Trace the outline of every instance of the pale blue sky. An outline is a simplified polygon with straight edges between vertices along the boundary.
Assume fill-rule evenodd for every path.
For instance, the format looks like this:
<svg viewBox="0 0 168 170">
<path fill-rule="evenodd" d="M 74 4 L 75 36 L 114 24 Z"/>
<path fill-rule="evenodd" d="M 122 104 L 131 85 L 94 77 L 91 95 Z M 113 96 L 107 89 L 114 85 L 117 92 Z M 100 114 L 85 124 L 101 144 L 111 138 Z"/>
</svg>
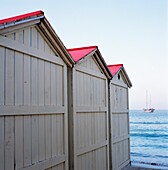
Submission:
<svg viewBox="0 0 168 170">
<path fill-rule="evenodd" d="M 85 46 L 98 45 L 100 51 L 108 64 L 112 64 L 123 63 L 126 70 L 132 82 L 133 86 L 130 90 L 130 109 L 141 109 L 145 107 L 146 89 L 151 94 L 152 100 L 152 106 L 157 109 L 168 109 L 168 48 L 168 41 L 167 43 L 168 36 L 167 32 L 168 26 L 168 0 L 91 0 L 73 0 L 69 1 L 67 0 L 63 1 L 47 0 L 36 1 L 32 0 L 1 0 L 0 15 L 0 19 L 38 10 L 43 10 L 47 18 L 67 48 Z"/>
</svg>

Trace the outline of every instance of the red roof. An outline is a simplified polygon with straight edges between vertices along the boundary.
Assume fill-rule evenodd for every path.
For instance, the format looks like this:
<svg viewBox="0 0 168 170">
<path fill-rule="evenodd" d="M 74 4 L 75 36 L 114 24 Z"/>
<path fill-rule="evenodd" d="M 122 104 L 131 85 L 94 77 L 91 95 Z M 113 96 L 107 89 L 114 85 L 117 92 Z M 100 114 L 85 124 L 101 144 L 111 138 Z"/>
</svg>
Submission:
<svg viewBox="0 0 168 170">
<path fill-rule="evenodd" d="M 123 64 L 116 64 L 114 65 L 108 65 L 109 70 L 111 71 L 113 77 L 123 66 Z"/>
<path fill-rule="evenodd" d="M 16 16 L 4 19 L 0 20 L 0 24 L 4 24 L 12 22 L 14 22 L 28 18 L 36 16 L 39 16 L 44 15 L 44 12 L 40 10 L 38 11 L 37 11 L 29 13 Z"/>
<path fill-rule="evenodd" d="M 84 47 L 76 48 L 68 49 L 68 51 L 71 55 L 75 62 L 79 61 L 81 59 L 90 53 L 94 50 L 97 49 L 97 46 L 90 46 L 88 47 Z"/>
</svg>

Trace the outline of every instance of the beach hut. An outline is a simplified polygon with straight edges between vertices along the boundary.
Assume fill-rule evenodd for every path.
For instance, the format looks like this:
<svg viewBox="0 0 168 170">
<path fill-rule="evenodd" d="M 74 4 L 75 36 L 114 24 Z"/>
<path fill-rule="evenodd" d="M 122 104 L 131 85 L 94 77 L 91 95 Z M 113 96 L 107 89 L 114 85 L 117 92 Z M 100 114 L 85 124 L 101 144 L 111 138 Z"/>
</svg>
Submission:
<svg viewBox="0 0 168 170">
<path fill-rule="evenodd" d="M 41 10 L 34 12 L 1 20 L 0 21 L 0 170 L 15 170 L 20 169 L 24 170 L 47 169 L 51 169 L 55 168 L 58 170 L 68 169 L 68 146 L 67 93 L 67 67 L 72 67 L 74 62 L 70 55 Z"/>
<path fill-rule="evenodd" d="M 111 150 L 110 152 L 112 160 L 111 161 L 111 166 L 113 170 L 119 170 L 121 169 L 130 163 L 130 143 L 129 122 L 129 103 L 128 98 L 129 100 L 128 90 L 132 85 L 130 80 L 123 65 L 124 64 L 119 64 L 115 65 L 109 65 L 108 67 L 111 72 L 113 77 L 111 81 L 110 82 L 110 120 L 111 142 L 110 140 L 111 146 Z"/>
<path fill-rule="evenodd" d="M 97 46 L 90 46 L 88 47 L 74 48 L 68 50 L 71 55 L 76 63 L 73 68 L 68 71 L 69 91 L 69 128 L 69 154 L 70 169 L 79 170 L 109 170 L 109 142 L 108 109 L 108 81 L 112 76 Z"/>
</svg>

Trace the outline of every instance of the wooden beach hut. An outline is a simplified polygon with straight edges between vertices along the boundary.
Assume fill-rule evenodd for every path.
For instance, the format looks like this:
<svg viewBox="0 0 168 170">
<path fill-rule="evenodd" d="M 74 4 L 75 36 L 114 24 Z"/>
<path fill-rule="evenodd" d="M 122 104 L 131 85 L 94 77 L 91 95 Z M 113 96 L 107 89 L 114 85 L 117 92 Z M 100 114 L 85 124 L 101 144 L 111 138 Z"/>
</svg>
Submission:
<svg viewBox="0 0 168 170">
<path fill-rule="evenodd" d="M 15 170 L 19 169 L 26 170 L 44 169 L 51 170 L 55 168 L 58 170 L 68 169 L 68 146 L 67 93 L 67 67 L 72 67 L 74 62 L 70 55 L 41 10 L 34 12 L 1 20 L 0 21 L 0 170 Z"/>
<path fill-rule="evenodd" d="M 91 46 L 89 47 L 74 48 L 68 50 L 71 55 L 76 63 L 72 70 L 68 71 L 69 90 L 69 107 L 70 105 L 69 112 L 69 147 L 70 169 L 79 170 L 109 170 L 109 142 L 108 109 L 108 79 L 111 79 L 111 74 L 97 46 Z"/>
<path fill-rule="evenodd" d="M 111 81 L 110 82 L 110 124 L 111 142 L 110 140 L 111 146 L 111 150 L 110 152 L 112 160 L 111 161 L 111 166 L 113 170 L 120 170 L 124 167 L 130 163 L 130 142 L 129 121 L 129 97 L 128 90 L 132 85 L 130 80 L 123 65 L 124 64 L 119 64 L 115 65 L 109 65 L 108 67 L 111 72 L 113 77 Z"/>
</svg>

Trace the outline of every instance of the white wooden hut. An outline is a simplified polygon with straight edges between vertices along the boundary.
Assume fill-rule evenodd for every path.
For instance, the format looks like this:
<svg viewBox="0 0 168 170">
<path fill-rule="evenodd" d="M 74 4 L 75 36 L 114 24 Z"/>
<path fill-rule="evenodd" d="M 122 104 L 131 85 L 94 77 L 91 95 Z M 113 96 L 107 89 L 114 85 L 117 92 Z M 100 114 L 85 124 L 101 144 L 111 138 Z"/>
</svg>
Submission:
<svg viewBox="0 0 168 170">
<path fill-rule="evenodd" d="M 71 81 L 69 88 L 69 97 L 70 106 L 69 110 L 70 114 L 69 128 L 70 150 L 70 169 L 79 170 L 109 170 L 109 147 L 108 112 L 108 79 L 111 79 L 111 74 L 106 64 L 99 51 L 97 46 L 89 46 L 91 47 L 86 47 L 70 49 L 68 50 L 74 59 L 76 63 L 71 72 L 69 70 L 69 82 Z"/>
<path fill-rule="evenodd" d="M 113 76 L 112 80 L 110 82 L 110 114 L 111 138 L 111 142 L 110 140 L 111 146 L 111 151 L 110 151 L 112 159 L 111 162 L 111 166 L 113 170 L 120 170 L 124 167 L 130 163 L 130 141 L 129 120 L 129 100 L 128 90 L 132 85 L 130 80 L 123 66 L 123 64 L 117 64 L 115 65 L 109 65 L 108 67 L 111 72 Z"/>
<path fill-rule="evenodd" d="M 67 66 L 72 67 L 73 61 L 63 44 L 47 20 L 42 11 L 34 12 L 18 16 L 0 20 L 0 169 L 3 170 L 19 170 L 52 169 L 57 168 L 57 170 L 61 170 L 68 169 L 68 150 L 67 103 Z"/>
</svg>

